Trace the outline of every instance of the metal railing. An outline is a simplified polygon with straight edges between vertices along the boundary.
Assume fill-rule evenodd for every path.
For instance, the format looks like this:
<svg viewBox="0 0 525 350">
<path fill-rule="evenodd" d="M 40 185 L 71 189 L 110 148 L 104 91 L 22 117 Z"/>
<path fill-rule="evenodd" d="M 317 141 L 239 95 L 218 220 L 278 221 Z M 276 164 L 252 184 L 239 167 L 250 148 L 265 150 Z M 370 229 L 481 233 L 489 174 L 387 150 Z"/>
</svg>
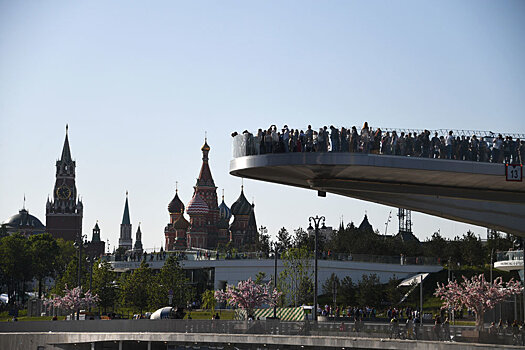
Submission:
<svg viewBox="0 0 525 350">
<path fill-rule="evenodd" d="M 164 261 L 171 255 L 176 255 L 180 260 L 191 261 L 218 260 L 238 260 L 253 259 L 260 260 L 269 259 L 274 260 L 273 253 L 257 252 L 238 252 L 228 253 L 213 251 L 207 251 L 206 253 L 191 251 L 177 251 L 173 252 L 146 253 L 144 256 L 131 257 L 131 256 L 120 257 L 113 255 L 107 255 L 102 258 L 110 262 L 116 261 L 129 262 L 139 262 L 144 258 L 147 262 Z M 346 261 L 376 263 L 406 265 L 440 265 L 439 259 L 433 257 L 428 257 L 420 256 L 416 257 L 398 256 L 389 256 L 364 254 L 336 253 L 324 251 L 319 253 L 319 260 Z M 311 258 L 313 259 L 313 253 Z"/>
<path fill-rule="evenodd" d="M 144 319 L 138 320 L 97 320 L 75 321 L 43 321 L 21 322 L 0 322 L 0 333 L 15 332 L 71 332 L 80 333 L 102 332 L 106 333 L 123 332 L 154 332 L 216 334 L 242 334 L 303 336 L 338 337 L 354 337 L 392 339 L 409 339 L 441 341 L 463 341 L 462 332 L 466 330 L 474 330 L 474 327 L 451 325 L 447 328 L 441 325 L 436 326 L 426 324 L 421 326 L 415 325 L 410 332 L 402 321 L 397 327 L 392 327 L 389 323 L 373 322 L 361 322 L 355 323 L 342 318 L 336 322 L 314 322 L 310 321 L 294 322 L 287 322 L 276 320 L 235 321 L 229 320 L 175 320 L 171 319 L 153 320 Z M 511 332 L 505 331 L 500 333 L 492 334 L 486 333 L 484 339 L 487 343 L 513 344 L 514 338 Z"/>
<path fill-rule="evenodd" d="M 520 139 L 522 145 L 525 139 L 525 133 L 496 133 L 491 131 L 469 130 L 460 130 L 438 129 L 433 130 L 381 128 L 382 136 L 388 133 L 396 132 L 398 136 L 405 132 L 406 136 L 410 133 L 416 136 L 426 131 L 430 132 L 429 138 L 432 138 L 435 133 L 446 138 L 449 132 L 452 131 L 454 138 L 459 137 L 471 137 L 475 135 L 480 143 L 484 143 L 485 147 L 478 147 L 475 152 L 475 159 L 468 159 L 471 161 L 490 162 L 494 156 L 492 150 L 492 141 L 500 134 L 504 137 L 510 136 L 515 140 Z M 233 135 L 233 143 L 232 152 L 234 158 L 272 153 L 297 152 L 286 147 L 277 147 L 277 150 L 268 151 L 261 149 L 261 145 L 265 144 L 257 134 L 253 134 L 246 131 L 241 134 Z M 444 159 L 448 156 L 445 145 L 437 146 L 434 148 L 430 147 L 423 157 L 419 150 L 412 153 L 414 154 L 401 154 L 399 150 L 393 148 L 392 152 L 383 152 L 381 144 L 381 140 L 374 140 L 372 135 L 370 140 L 366 140 L 366 146 L 364 146 L 357 141 L 358 146 L 353 152 L 360 153 L 369 153 L 431 158 L 439 158 Z M 341 141 L 337 152 L 352 152 L 350 133 L 348 133 L 348 139 L 345 141 L 347 150 L 342 150 Z M 306 151 L 309 152 L 327 152 L 328 146 L 324 146 L 325 150 L 315 150 L 314 146 L 310 145 Z M 522 162 L 518 149 L 517 154 L 512 155 L 512 163 Z M 494 162 L 500 163 L 504 161 L 503 148 L 497 155 L 498 160 Z M 327 138 L 326 143 L 330 144 L 330 137 L 327 133 Z M 305 145 L 302 145 L 301 152 L 305 152 Z M 276 148 L 275 143 L 273 142 L 271 148 Z M 517 149 L 521 146 L 520 145 L 516 145 Z M 376 131 L 374 129 L 370 136 Z"/>
<path fill-rule="evenodd" d="M 501 252 L 497 252 L 495 261 L 515 261 L 515 260 L 519 261 L 523 261 L 523 250 L 508 250 L 510 251 Z"/>
</svg>

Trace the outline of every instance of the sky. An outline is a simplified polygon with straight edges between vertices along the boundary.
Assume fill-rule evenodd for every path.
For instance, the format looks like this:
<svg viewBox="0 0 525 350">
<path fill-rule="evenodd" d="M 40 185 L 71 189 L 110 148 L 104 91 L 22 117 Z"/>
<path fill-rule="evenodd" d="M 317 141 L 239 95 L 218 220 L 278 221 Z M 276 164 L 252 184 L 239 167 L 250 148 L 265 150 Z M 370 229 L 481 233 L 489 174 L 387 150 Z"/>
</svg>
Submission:
<svg viewBox="0 0 525 350">
<path fill-rule="evenodd" d="M 229 175 L 232 132 L 276 125 L 302 128 L 311 125 L 361 126 L 365 120 L 374 128 L 461 129 L 525 133 L 525 2 L 521 1 L 210 1 L 0 1 L 0 222 L 8 218 L 24 206 L 45 224 L 45 203 L 55 184 L 55 161 L 60 157 L 67 123 L 71 150 L 77 166 L 76 188 L 84 203 L 83 233 L 91 237 L 93 227 L 98 219 L 102 239 L 109 241 L 111 251 L 117 244 L 127 190 L 134 235 L 140 221 L 144 248 L 157 250 L 164 245 L 164 228 L 169 221 L 167 206 L 174 195 L 176 181 L 184 204 L 190 201 L 201 164 L 201 149 L 206 132 L 210 148 L 210 166 L 220 196 L 224 188 L 226 204 L 231 205 L 239 196 L 242 179 Z M 340 220 L 359 224 L 366 212 L 372 225 L 383 233 L 389 212 L 393 212 L 387 233 L 397 233 L 396 208 L 333 195 L 320 199 L 314 191 L 244 179 L 245 197 L 254 202 L 257 220 L 273 237 L 282 226 L 290 230 L 308 226 L 308 216 L 325 215 L 327 224 L 338 228 Z M 487 229 L 412 212 L 413 231 L 422 241 L 437 231 L 449 239 L 470 230 L 485 238 Z"/>
</svg>

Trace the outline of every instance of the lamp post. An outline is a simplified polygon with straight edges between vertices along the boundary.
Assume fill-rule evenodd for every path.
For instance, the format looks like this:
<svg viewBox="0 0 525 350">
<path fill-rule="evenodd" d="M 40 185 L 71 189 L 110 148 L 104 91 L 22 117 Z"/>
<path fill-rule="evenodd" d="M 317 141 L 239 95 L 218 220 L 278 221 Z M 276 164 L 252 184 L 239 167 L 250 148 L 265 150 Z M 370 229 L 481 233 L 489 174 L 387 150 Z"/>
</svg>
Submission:
<svg viewBox="0 0 525 350">
<path fill-rule="evenodd" d="M 78 250 L 78 274 L 77 285 L 80 290 L 81 288 L 81 278 L 82 272 L 81 274 L 82 268 L 82 254 L 83 244 L 84 246 L 83 240 L 87 238 L 87 235 L 82 235 L 81 231 L 77 236 L 77 240 L 74 244 L 75 248 L 79 249 Z M 79 309 L 77 309 L 77 320 L 79 320 Z"/>
<path fill-rule="evenodd" d="M 317 323 L 317 304 L 318 282 L 318 243 L 319 225 L 322 221 L 322 229 L 325 229 L 325 217 L 323 216 L 320 217 L 316 215 L 315 217 L 309 217 L 309 225 L 308 230 L 313 230 L 312 221 L 313 221 L 315 228 L 315 234 L 314 253 L 315 257 L 314 264 L 314 295 L 313 316 L 313 320 Z"/>
<path fill-rule="evenodd" d="M 522 259 L 523 263 L 523 274 L 522 283 L 525 287 L 525 240 L 521 237 L 516 237 L 516 238 L 513 243 L 515 249 L 521 249 L 523 255 Z M 525 289 L 524 287 L 523 294 L 523 303 L 524 321 L 525 319 Z M 516 295 L 514 296 L 515 300 L 515 319 L 517 319 Z"/>
<path fill-rule="evenodd" d="M 518 238 L 519 242 L 519 246 L 522 250 L 523 274 L 522 283 L 523 286 L 525 286 L 525 240 L 522 236 Z M 523 290 L 523 297 L 522 301 L 523 307 L 523 318 L 525 322 L 525 287 Z"/>
<path fill-rule="evenodd" d="M 274 288 L 276 291 L 277 287 L 277 272 L 278 254 L 278 246 L 277 242 L 274 242 Z M 274 305 L 273 316 L 274 320 L 275 319 L 277 318 L 276 305 Z"/>
<path fill-rule="evenodd" d="M 87 260 L 89 264 L 90 268 L 90 272 L 89 287 L 90 292 L 92 289 L 93 268 L 93 265 L 96 260 L 96 257 L 93 255 L 91 254 L 87 256 Z M 91 303 L 89 307 L 89 312 L 91 312 Z"/>
<path fill-rule="evenodd" d="M 522 285 L 525 287 L 525 240 L 522 236 L 521 241 L 522 250 L 523 260 L 523 274 Z M 524 287 L 523 290 L 523 297 L 522 301 L 524 312 L 523 317 L 524 323 L 525 321 L 525 289 Z"/>
</svg>

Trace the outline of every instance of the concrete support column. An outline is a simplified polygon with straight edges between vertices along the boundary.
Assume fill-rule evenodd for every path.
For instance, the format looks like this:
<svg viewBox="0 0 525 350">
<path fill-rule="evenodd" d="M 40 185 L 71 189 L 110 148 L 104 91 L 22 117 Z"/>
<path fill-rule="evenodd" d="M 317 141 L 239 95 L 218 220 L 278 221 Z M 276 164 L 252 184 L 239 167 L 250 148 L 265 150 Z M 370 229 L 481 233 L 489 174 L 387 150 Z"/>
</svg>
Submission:
<svg viewBox="0 0 525 350">
<path fill-rule="evenodd" d="M 148 340 L 147 346 L 147 350 L 151 350 L 151 346 L 152 344 L 151 343 L 153 342 L 149 341 Z"/>
<path fill-rule="evenodd" d="M 119 341 L 119 350 L 123 350 L 123 341 Z"/>
<path fill-rule="evenodd" d="M 95 350 L 95 344 L 97 343 L 93 342 L 91 344 L 91 350 Z"/>
</svg>

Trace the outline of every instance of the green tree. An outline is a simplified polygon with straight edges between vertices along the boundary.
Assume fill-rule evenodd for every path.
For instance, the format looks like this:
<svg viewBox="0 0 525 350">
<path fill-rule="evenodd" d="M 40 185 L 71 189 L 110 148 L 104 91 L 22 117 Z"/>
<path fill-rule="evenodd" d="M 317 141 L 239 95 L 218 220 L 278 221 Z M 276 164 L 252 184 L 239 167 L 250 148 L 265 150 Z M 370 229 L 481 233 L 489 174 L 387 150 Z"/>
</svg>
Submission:
<svg viewBox="0 0 525 350">
<path fill-rule="evenodd" d="M 150 304 L 152 307 L 157 308 L 163 307 L 169 304 L 169 295 L 172 294 L 172 305 L 181 306 L 186 306 L 191 296 L 191 289 L 189 285 L 189 280 L 186 276 L 184 271 L 181 267 L 175 255 L 170 255 L 161 269 L 159 274 L 154 277 L 154 288 L 152 288 L 152 298 Z"/>
<path fill-rule="evenodd" d="M 212 290 L 207 290 L 202 294 L 201 298 L 202 300 L 202 305 L 204 309 L 211 310 L 212 313 L 216 312 L 215 311 L 215 307 L 217 302 L 215 298 L 215 292 Z"/>
<path fill-rule="evenodd" d="M 359 305 L 370 305 L 379 306 L 381 302 L 381 285 L 378 276 L 375 274 L 368 275 L 363 275 L 361 281 L 358 282 L 357 289 L 357 297 L 356 299 Z"/>
<path fill-rule="evenodd" d="M 2 238 L 8 235 L 7 226 L 6 224 L 1 224 L 0 227 L 0 238 Z"/>
<path fill-rule="evenodd" d="M 333 301 L 335 297 L 339 301 L 341 301 L 340 295 L 341 289 L 341 284 L 340 279 L 334 274 L 336 273 L 332 273 L 330 277 L 323 283 L 322 287 L 322 291 L 324 295 L 329 295 Z"/>
<path fill-rule="evenodd" d="M 23 302 L 25 290 L 25 283 L 33 278 L 31 266 L 31 256 L 28 241 L 24 236 L 18 233 L 14 233 L 14 234 L 6 236 L 0 239 L 0 268 L 2 271 L 7 288 L 10 304 L 18 300 Z"/>
<path fill-rule="evenodd" d="M 93 294 L 97 294 L 100 299 L 98 303 L 99 307 L 103 308 L 106 313 L 108 308 L 114 306 L 117 299 L 117 286 L 115 282 L 116 275 L 108 261 L 99 261 L 94 263 L 93 268 L 93 273 L 92 290 Z"/>
<path fill-rule="evenodd" d="M 451 258 L 450 246 L 449 242 L 443 238 L 439 232 L 434 232 L 431 238 L 424 242 L 424 254 L 427 256 L 433 256 L 438 258 L 442 261 L 447 261 L 450 256 Z"/>
<path fill-rule="evenodd" d="M 261 226 L 258 232 L 258 242 L 256 248 L 256 250 L 268 254 L 270 253 L 270 237 L 265 226 Z"/>
<path fill-rule="evenodd" d="M 55 239 L 47 233 L 30 236 L 28 244 L 29 244 L 31 259 L 31 266 L 34 276 L 38 282 L 38 297 L 40 298 L 42 294 L 42 286 L 44 278 L 54 276 L 55 268 L 59 253 L 59 247 Z"/>
<path fill-rule="evenodd" d="M 61 238 L 57 238 L 56 242 L 58 246 L 59 252 L 55 261 L 55 272 L 54 270 L 55 279 L 60 279 L 66 271 L 71 261 L 78 258 L 77 251 L 74 246 L 72 241 L 67 241 Z"/>
<path fill-rule="evenodd" d="M 253 281 L 257 284 L 263 284 L 266 277 L 266 273 L 261 271 L 260 271 L 256 274 L 255 281 Z"/>
<path fill-rule="evenodd" d="M 297 228 L 299 229 L 294 230 L 294 238 L 293 243 L 294 247 L 298 248 L 305 247 L 310 248 L 308 249 L 313 250 L 314 243 L 314 237 L 312 237 L 313 239 L 310 239 L 308 232 L 301 228 Z"/>
<path fill-rule="evenodd" d="M 71 289 L 78 286 L 78 278 L 79 272 L 78 263 L 78 256 L 72 258 L 69 262 L 65 270 L 61 275 L 61 277 L 55 280 L 55 284 L 52 290 L 52 293 L 58 295 L 63 296 L 66 286 Z M 83 256 L 81 267 L 80 280 L 82 286 L 88 286 L 89 282 L 89 274 L 88 263 Z"/>
<path fill-rule="evenodd" d="M 341 281 L 340 292 L 339 292 L 341 303 L 347 305 L 351 305 L 355 303 L 356 297 L 356 287 L 352 280 L 349 276 L 347 276 Z"/>
<path fill-rule="evenodd" d="M 121 295 L 125 304 L 132 307 L 142 313 L 150 303 L 150 296 L 153 285 L 153 274 L 147 263 L 143 260 L 139 268 L 133 271 L 130 275 L 123 278 L 121 288 Z"/>
<path fill-rule="evenodd" d="M 288 304 L 292 304 L 295 306 L 312 302 L 313 298 L 313 279 L 311 266 L 310 264 L 312 257 L 309 251 L 304 247 L 300 248 L 291 248 L 283 252 L 281 256 L 283 262 L 284 268 L 281 272 L 279 280 L 280 290 L 284 294 Z"/>
<path fill-rule="evenodd" d="M 277 235 L 277 241 L 278 249 L 281 251 L 287 250 L 287 249 L 291 248 L 292 244 L 291 243 L 291 238 L 289 232 L 285 229 L 287 228 L 282 227 L 279 231 Z"/>
<path fill-rule="evenodd" d="M 461 243 L 461 250 L 463 255 L 463 259 L 466 264 L 472 266 L 479 266 L 483 265 L 485 253 L 484 248 L 479 237 L 475 236 L 473 232 L 469 230 L 463 237 Z"/>
<path fill-rule="evenodd" d="M 487 240 L 487 246 L 486 263 L 490 263 L 490 256 L 491 252 L 503 251 L 507 251 L 513 247 L 513 238 L 510 234 L 506 234 L 503 237 L 500 232 L 494 230 Z"/>
<path fill-rule="evenodd" d="M 400 282 L 400 280 L 396 278 L 394 277 L 389 279 L 389 282 L 384 285 L 382 289 L 384 290 L 384 297 L 385 301 L 392 305 L 396 305 L 400 302 L 404 295 L 402 291 L 398 286 Z"/>
</svg>

